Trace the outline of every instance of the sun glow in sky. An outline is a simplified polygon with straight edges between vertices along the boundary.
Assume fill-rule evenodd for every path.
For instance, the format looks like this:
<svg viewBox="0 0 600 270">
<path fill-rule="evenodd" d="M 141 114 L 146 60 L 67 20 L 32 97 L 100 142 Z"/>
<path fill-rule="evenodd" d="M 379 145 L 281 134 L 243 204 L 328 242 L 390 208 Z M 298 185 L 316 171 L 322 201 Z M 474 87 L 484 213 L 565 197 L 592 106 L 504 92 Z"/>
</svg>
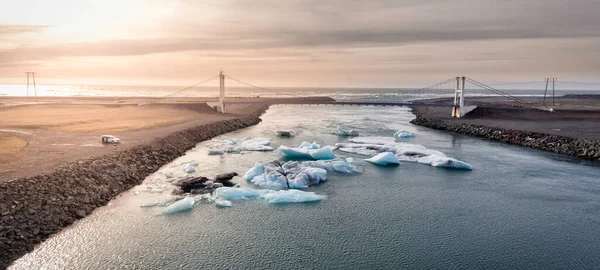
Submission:
<svg viewBox="0 0 600 270">
<path fill-rule="evenodd" d="M 221 68 L 233 76 L 265 86 L 392 87 L 422 86 L 456 76 L 464 75 L 490 82 L 504 82 L 541 80 L 545 77 L 557 77 L 575 81 L 599 81 L 600 65 L 600 3 L 595 0 L 498 1 L 490 0 L 386 0 L 380 1 L 252 0 L 120 0 L 93 1 L 89 0 L 19 1 L 0 0 L 0 83 L 22 83 L 25 71 L 36 71 L 39 77 L 54 82 L 102 82 L 114 84 L 154 84 L 187 85 L 216 74 Z"/>
</svg>

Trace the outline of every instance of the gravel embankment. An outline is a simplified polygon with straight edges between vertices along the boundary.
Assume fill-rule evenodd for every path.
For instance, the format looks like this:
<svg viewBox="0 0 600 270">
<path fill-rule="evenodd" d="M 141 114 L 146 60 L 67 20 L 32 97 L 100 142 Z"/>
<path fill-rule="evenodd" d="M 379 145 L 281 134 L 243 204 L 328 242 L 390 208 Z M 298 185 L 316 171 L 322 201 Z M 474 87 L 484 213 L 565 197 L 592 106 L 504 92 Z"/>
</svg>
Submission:
<svg viewBox="0 0 600 270">
<path fill-rule="evenodd" d="M 412 108 L 416 118 L 411 121 L 412 124 L 418 125 L 439 130 L 448 131 L 490 139 L 512 144 L 524 146 L 556 153 L 569 155 L 591 160 L 595 160 L 600 161 L 600 141 L 594 140 L 568 137 L 556 135 L 495 127 L 489 127 L 478 125 L 457 122 L 437 118 L 428 114 L 427 109 L 421 108 Z"/>
<path fill-rule="evenodd" d="M 262 120 L 256 116 L 216 122 L 177 132 L 156 140 L 148 144 L 141 145 L 119 152 L 78 161 L 58 168 L 52 173 L 0 183 L 0 269 L 4 269 L 14 260 L 32 250 L 35 246 L 75 221 L 88 215 L 97 207 L 103 206 L 121 193 L 141 183 L 147 176 L 186 152 L 200 142 L 231 131 L 257 124 Z"/>
</svg>

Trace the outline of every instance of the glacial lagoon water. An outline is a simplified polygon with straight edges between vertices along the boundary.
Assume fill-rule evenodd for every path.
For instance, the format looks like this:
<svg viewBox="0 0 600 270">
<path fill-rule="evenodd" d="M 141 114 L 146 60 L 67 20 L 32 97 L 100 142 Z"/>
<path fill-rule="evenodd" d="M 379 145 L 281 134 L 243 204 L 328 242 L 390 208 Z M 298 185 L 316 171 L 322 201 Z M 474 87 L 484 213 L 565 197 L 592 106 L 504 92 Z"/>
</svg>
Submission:
<svg viewBox="0 0 600 270">
<path fill-rule="evenodd" d="M 259 125 L 229 133 L 229 137 L 270 137 L 274 148 L 280 145 L 297 146 L 303 141 L 314 141 L 322 145 L 333 145 L 348 139 L 331 134 L 338 125 L 355 129 L 363 136 L 391 136 L 400 129 L 418 135 L 404 141 L 425 146 L 471 164 L 473 171 L 444 169 L 406 161 L 395 167 L 380 166 L 363 161 L 363 156 L 335 151 L 336 155 L 354 158 L 354 164 L 364 172 L 356 175 L 329 173 L 325 182 L 305 190 L 328 196 L 325 201 L 296 204 L 271 204 L 263 200 L 234 201 L 232 208 L 219 208 L 212 204 L 199 204 L 192 211 L 168 216 L 159 215 L 164 208 L 140 208 L 141 203 L 169 198 L 169 193 L 147 193 L 143 185 L 128 192 L 38 246 L 34 251 L 15 262 L 10 269 L 403 269 L 461 268 L 466 269 L 564 269 L 600 267 L 600 166 L 594 163 L 526 148 L 427 129 L 409 124 L 413 116 L 407 108 L 342 107 L 326 106 L 271 106 Z M 251 152 L 243 154 L 207 155 L 209 142 L 204 142 L 162 170 L 174 170 L 171 165 L 193 160 L 200 164 L 194 174 L 208 176 L 233 171 L 242 174 L 257 162 L 281 158 L 279 152 Z M 276 130 L 291 130 L 298 132 L 295 138 L 276 138 Z M 241 186 L 257 188 L 239 178 L 234 178 Z M 146 183 L 161 181 L 157 174 L 146 179 Z"/>
</svg>

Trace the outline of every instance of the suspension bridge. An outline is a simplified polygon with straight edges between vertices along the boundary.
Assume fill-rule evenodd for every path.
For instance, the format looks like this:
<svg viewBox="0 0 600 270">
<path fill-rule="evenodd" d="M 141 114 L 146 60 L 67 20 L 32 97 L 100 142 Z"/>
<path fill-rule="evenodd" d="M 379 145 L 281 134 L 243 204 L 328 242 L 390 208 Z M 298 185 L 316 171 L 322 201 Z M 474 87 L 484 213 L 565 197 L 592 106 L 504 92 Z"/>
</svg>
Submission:
<svg viewBox="0 0 600 270">
<path fill-rule="evenodd" d="M 496 96 L 502 97 L 518 106 L 553 111 L 546 103 L 546 98 L 550 89 L 551 91 L 552 105 L 554 105 L 555 86 L 557 82 L 556 78 L 546 78 L 543 103 L 535 103 L 521 97 L 510 94 L 505 91 L 498 89 L 498 86 L 512 86 L 532 84 L 537 84 L 542 82 L 523 82 L 492 86 L 468 77 L 463 76 L 450 78 L 436 83 L 426 87 L 417 89 L 411 92 L 417 93 L 431 90 L 440 93 L 440 97 L 448 97 L 453 92 L 453 103 L 434 102 L 430 100 L 420 101 L 406 101 L 401 99 L 402 95 L 407 93 L 399 90 L 395 95 L 396 99 L 392 97 L 377 101 L 359 100 L 335 100 L 331 98 L 310 99 L 310 95 L 298 91 L 290 92 L 263 87 L 229 76 L 222 71 L 217 75 L 207 78 L 196 83 L 158 97 L 151 97 L 158 100 L 170 98 L 182 93 L 191 91 L 198 87 L 206 86 L 215 80 L 219 79 L 219 96 L 212 98 L 218 101 L 218 110 L 226 114 L 228 104 L 241 104 L 260 103 L 283 104 L 320 105 L 373 106 L 432 107 L 448 107 L 450 116 L 458 118 L 463 116 L 475 107 L 465 102 L 465 94 L 473 90 L 488 92 Z M 246 87 L 269 93 L 277 98 L 236 97 L 227 96 L 226 81 Z M 37 92 L 34 72 L 27 72 L 27 95 L 34 92 L 37 100 Z M 565 83 L 595 86 L 600 86 L 599 84 L 580 82 L 563 82 Z M 30 92 L 30 86 L 34 88 Z"/>
</svg>

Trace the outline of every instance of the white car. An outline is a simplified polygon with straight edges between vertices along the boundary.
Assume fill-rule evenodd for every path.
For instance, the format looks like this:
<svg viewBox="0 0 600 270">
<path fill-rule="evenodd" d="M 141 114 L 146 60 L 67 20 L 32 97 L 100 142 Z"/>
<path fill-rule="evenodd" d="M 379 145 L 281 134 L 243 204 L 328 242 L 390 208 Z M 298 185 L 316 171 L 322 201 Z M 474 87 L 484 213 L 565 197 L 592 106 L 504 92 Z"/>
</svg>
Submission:
<svg viewBox="0 0 600 270">
<path fill-rule="evenodd" d="M 101 138 L 102 143 L 105 144 L 118 144 L 120 143 L 120 139 L 114 136 L 110 135 L 102 135 Z"/>
</svg>

